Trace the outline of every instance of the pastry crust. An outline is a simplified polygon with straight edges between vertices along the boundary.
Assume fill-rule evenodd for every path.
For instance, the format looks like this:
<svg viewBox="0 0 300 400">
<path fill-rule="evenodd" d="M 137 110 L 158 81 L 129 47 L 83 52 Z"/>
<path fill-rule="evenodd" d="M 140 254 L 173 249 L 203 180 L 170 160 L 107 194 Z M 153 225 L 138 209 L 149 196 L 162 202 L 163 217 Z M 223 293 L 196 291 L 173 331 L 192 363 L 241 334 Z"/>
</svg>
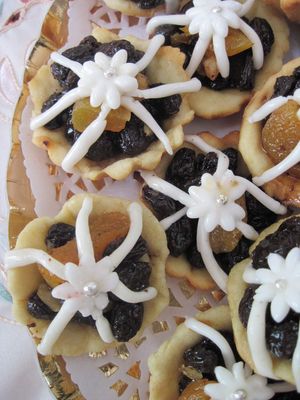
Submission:
<svg viewBox="0 0 300 400">
<path fill-rule="evenodd" d="M 176 257 L 169 255 L 166 265 L 166 270 L 168 275 L 174 277 L 187 279 L 193 286 L 202 290 L 207 291 L 215 289 L 217 286 L 205 268 L 199 269 L 193 268 L 185 256 L 183 255 Z M 231 147 L 238 149 L 239 132 L 235 131 L 222 138 L 217 137 L 208 132 L 204 132 L 199 135 L 209 144 L 221 150 Z M 171 160 L 171 156 L 165 155 L 156 171 L 157 175 L 163 177 L 165 176 L 166 170 Z M 198 153 L 201 151 L 198 148 L 189 143 L 185 143 L 180 147 L 186 147 L 191 148 Z M 222 230 L 219 234 L 225 235 L 229 233 Z"/>
<path fill-rule="evenodd" d="M 93 180 L 98 180 L 106 176 L 110 177 L 117 180 L 122 180 L 129 176 L 130 173 L 138 169 L 153 170 L 159 163 L 162 156 L 165 152 L 163 145 L 160 141 L 156 141 L 149 146 L 145 151 L 135 157 L 127 158 L 119 156 L 99 162 L 91 161 L 85 158 L 80 161 L 76 166 L 76 168 L 82 177 Z M 179 50 L 168 47 L 163 47 L 158 51 L 157 55 L 147 69 L 146 73 L 151 83 L 169 83 L 179 81 L 188 81 L 187 75 L 183 69 L 184 56 Z M 64 128 L 51 131 L 44 127 L 36 129 L 33 133 L 33 143 L 39 147 L 47 150 L 49 157 L 54 164 L 61 165 L 64 158 L 70 149 L 70 145 L 64 135 Z M 49 66 L 42 66 L 29 85 L 30 92 L 34 107 L 34 115 L 39 115 L 44 102 L 51 94 L 60 89 L 58 82 L 53 78 Z M 164 127 L 169 138 L 172 148 L 176 149 L 182 144 L 184 136 L 182 126 L 192 121 L 194 114 L 190 107 L 186 96 L 182 96 L 182 103 L 179 112 L 172 118 L 166 121 Z M 117 35 L 107 30 L 97 27 L 93 31 L 93 35 L 99 42 L 106 43 L 120 38 Z M 127 37 L 126 39 L 130 41 L 136 49 L 144 51 L 148 48 L 148 42 L 132 37 Z"/>
<path fill-rule="evenodd" d="M 239 318 L 239 305 L 245 291 L 248 286 L 243 279 L 243 274 L 245 269 L 251 261 L 251 259 L 247 258 L 235 266 L 231 271 L 229 275 L 228 286 L 228 299 L 231 315 L 236 347 L 242 359 L 255 371 L 255 367 L 249 349 L 247 337 L 247 331 L 242 324 Z M 290 360 L 282 360 L 272 357 L 274 374 L 280 379 L 290 383 L 295 384 L 292 372 Z M 250 254 L 254 251 L 255 247 L 268 235 L 273 233 L 278 230 L 279 226 L 287 219 L 283 219 L 269 227 L 261 233 L 255 243 L 250 247 Z"/>
<path fill-rule="evenodd" d="M 165 277 L 165 263 L 168 253 L 165 234 L 159 223 L 150 211 L 143 205 L 143 228 L 142 235 L 147 243 L 152 270 L 150 278 L 150 285 L 156 288 L 159 294 L 153 299 L 144 303 L 144 316 L 141 328 L 135 337 L 131 341 L 137 340 L 148 325 L 152 323 L 164 308 L 168 305 L 169 295 Z M 38 288 L 43 279 L 36 264 L 21 268 L 9 269 L 8 274 L 9 289 L 13 298 L 13 310 L 16 320 L 30 327 L 32 334 L 39 339 L 43 337 L 50 321 L 43 320 L 34 318 L 27 310 L 27 300 Z M 91 352 L 100 352 L 107 348 L 114 347 L 119 343 L 115 341 L 109 344 L 102 341 L 95 328 L 71 322 L 65 329 L 53 347 L 52 353 L 56 355 L 64 355 L 73 356 Z M 47 251 L 44 240 L 51 225 L 58 222 L 64 222 L 74 225 L 78 213 L 81 208 L 85 195 L 80 194 L 72 197 L 64 206 L 58 215 L 53 218 L 38 218 L 29 223 L 20 234 L 17 241 L 16 248 L 35 248 Z M 102 214 L 106 212 L 120 212 L 126 214 L 130 202 L 120 199 L 88 194 L 93 200 L 93 208 L 91 216 Z"/>
<path fill-rule="evenodd" d="M 260 89 L 271 75 L 279 71 L 282 66 L 283 55 L 289 50 L 289 28 L 284 18 L 273 8 L 265 4 L 261 1 L 257 0 L 250 12 L 245 17 L 252 19 L 258 17 L 266 19 L 272 27 L 275 37 L 275 41 L 270 52 L 265 59 L 263 68 L 256 73 L 254 92 Z M 200 92 L 189 95 L 190 104 L 196 115 L 206 119 L 211 119 L 225 117 L 233 114 L 241 110 L 245 104 L 247 104 L 251 98 L 253 93 L 250 91 L 240 91 L 236 89 L 228 89 L 221 91 L 216 91 L 203 87 Z"/>
<path fill-rule="evenodd" d="M 172 337 L 161 345 L 157 352 L 151 355 L 148 362 L 150 373 L 150 395 L 149 400 L 177 400 L 179 396 L 178 386 L 180 375 L 180 368 L 183 363 L 183 352 L 201 341 L 201 336 L 188 328 L 183 323 L 176 328 Z M 196 318 L 200 321 L 208 325 L 217 330 L 231 331 L 232 329 L 228 306 L 220 306 L 197 314 Z"/>
<path fill-rule="evenodd" d="M 297 58 L 284 65 L 280 72 L 270 77 L 263 87 L 253 98 L 245 110 L 240 136 L 239 149 L 253 177 L 254 176 L 259 176 L 264 172 L 274 166 L 274 164 L 268 155 L 263 149 L 261 135 L 262 134 L 263 122 L 251 124 L 248 120 L 253 113 L 264 104 L 266 100 L 270 99 L 273 93 L 276 80 L 279 76 L 292 75 L 294 69 L 300 65 L 300 58 Z M 281 201 L 286 205 L 300 207 L 300 180 L 285 173 L 277 178 L 267 183 L 263 186 L 265 191 L 271 196 Z"/>
<path fill-rule="evenodd" d="M 284 13 L 291 21 L 300 22 L 300 0 L 265 0 L 265 3 L 273 6 L 280 10 L 282 10 Z"/>
<path fill-rule="evenodd" d="M 114 10 L 119 11 L 123 14 L 130 15 L 128 16 L 145 17 L 151 17 L 156 13 L 163 10 L 165 5 L 161 5 L 150 9 L 143 9 L 140 7 L 134 2 L 130 0 L 104 0 L 104 3 L 109 7 Z"/>
</svg>

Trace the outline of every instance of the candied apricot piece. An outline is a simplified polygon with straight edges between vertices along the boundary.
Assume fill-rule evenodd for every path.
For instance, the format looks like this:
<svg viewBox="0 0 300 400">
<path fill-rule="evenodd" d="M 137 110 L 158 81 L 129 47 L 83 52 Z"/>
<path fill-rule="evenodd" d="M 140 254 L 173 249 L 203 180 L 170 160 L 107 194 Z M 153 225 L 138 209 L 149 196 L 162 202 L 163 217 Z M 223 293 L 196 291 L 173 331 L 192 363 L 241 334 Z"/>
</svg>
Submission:
<svg viewBox="0 0 300 400">
<path fill-rule="evenodd" d="M 202 379 L 200 380 L 194 381 L 189 384 L 185 389 L 180 396 L 178 400 L 209 400 L 210 396 L 206 395 L 204 391 L 204 387 L 208 384 L 211 383 L 215 383 L 214 381 L 210 381 L 206 379 Z"/>
<path fill-rule="evenodd" d="M 118 212 L 112 212 L 110 213 L 105 213 L 96 217 L 92 217 L 89 224 L 94 251 L 96 261 L 100 260 L 106 247 L 114 240 L 126 236 L 129 229 L 129 220 L 127 216 Z M 76 241 L 74 238 L 68 242 L 63 246 L 48 250 L 50 255 L 64 264 L 71 262 L 78 265 L 78 255 Z M 52 288 L 64 282 L 62 280 L 41 266 L 39 266 L 39 270 L 44 279 Z"/>
<path fill-rule="evenodd" d="M 273 162 L 276 164 L 280 162 L 289 155 L 300 140 L 300 121 L 297 116 L 297 111 L 299 110 L 299 106 L 294 100 L 290 100 L 285 104 L 273 112 L 265 124 L 262 131 L 262 141 L 263 147 Z M 298 165 L 290 169 L 289 172 L 300 179 L 300 166 Z"/>
<path fill-rule="evenodd" d="M 251 48 L 253 44 L 252 43 L 240 30 L 229 28 L 229 33 L 225 40 L 226 46 L 226 50 L 229 57 L 233 56 Z"/>
<path fill-rule="evenodd" d="M 73 109 L 72 118 L 72 122 L 75 130 L 79 132 L 83 132 L 98 116 L 100 112 L 100 107 L 93 107 L 91 106 L 88 98 L 85 98 L 76 102 Z M 123 107 L 119 107 L 119 108 L 115 110 L 111 110 L 107 118 L 107 124 L 105 129 L 109 131 L 115 132 L 119 132 L 125 128 L 126 123 L 130 120 L 131 116 L 131 112 Z"/>
</svg>

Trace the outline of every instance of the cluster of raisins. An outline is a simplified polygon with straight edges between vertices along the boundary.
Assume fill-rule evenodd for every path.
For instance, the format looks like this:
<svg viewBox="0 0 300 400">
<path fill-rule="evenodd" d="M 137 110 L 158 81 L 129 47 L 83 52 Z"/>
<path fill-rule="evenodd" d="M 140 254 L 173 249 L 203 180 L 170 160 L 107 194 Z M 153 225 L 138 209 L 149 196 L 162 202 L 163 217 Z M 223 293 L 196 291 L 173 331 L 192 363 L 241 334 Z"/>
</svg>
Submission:
<svg viewBox="0 0 300 400">
<path fill-rule="evenodd" d="M 164 4 L 164 0 L 131 0 L 135 3 L 142 9 L 151 9 L 161 5 L 162 4 Z"/>
<path fill-rule="evenodd" d="M 143 304 L 132 304 L 122 301 L 109 292 L 109 303 L 104 313 L 110 324 L 114 338 L 122 342 L 126 342 L 136 335 L 141 326 L 143 318 L 144 310 Z M 133 291 L 141 291 L 149 286 L 151 271 L 149 263 L 140 260 L 147 252 L 147 246 L 144 239 L 140 237 L 131 251 L 124 259 L 120 265 L 115 270 L 119 277 L 121 282 Z M 47 234 L 45 241 L 48 248 L 56 248 L 64 245 L 75 237 L 75 230 L 74 226 L 63 223 L 58 223 L 51 226 Z M 41 319 L 51 320 L 55 317 L 56 313 L 38 297 L 37 293 L 34 293 L 29 299 L 27 303 L 28 312 L 36 318 Z M 95 321 L 91 316 L 87 317 L 83 317 L 78 311 L 73 318 L 72 321 L 79 323 L 95 326 Z M 108 256 L 123 242 L 124 238 L 113 241 L 108 245 L 104 252 L 103 256 Z"/>
<path fill-rule="evenodd" d="M 294 73 L 290 76 L 281 76 L 277 78 L 275 83 L 273 95 L 272 97 L 285 96 L 293 95 L 295 90 L 300 88 L 300 67 L 298 67 L 292 72 Z"/>
</svg>

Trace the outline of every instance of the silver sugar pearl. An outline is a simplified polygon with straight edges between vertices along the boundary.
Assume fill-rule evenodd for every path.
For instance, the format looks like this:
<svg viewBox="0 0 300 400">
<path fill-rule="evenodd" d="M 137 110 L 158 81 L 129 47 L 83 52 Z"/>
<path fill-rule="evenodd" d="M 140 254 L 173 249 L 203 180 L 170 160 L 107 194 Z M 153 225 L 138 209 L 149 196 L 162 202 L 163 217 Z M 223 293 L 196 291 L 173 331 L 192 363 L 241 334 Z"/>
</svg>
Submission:
<svg viewBox="0 0 300 400">
<path fill-rule="evenodd" d="M 279 279 L 275 281 L 275 287 L 278 289 L 285 289 L 287 284 L 286 282 L 287 281 L 283 279 Z"/>
<path fill-rule="evenodd" d="M 91 297 L 95 296 L 98 292 L 98 287 L 96 283 L 94 282 L 88 282 L 83 288 L 83 292 L 85 296 Z"/>
<path fill-rule="evenodd" d="M 212 9 L 212 12 L 215 13 L 219 13 L 223 10 L 222 9 L 221 7 L 216 7 Z"/>
<path fill-rule="evenodd" d="M 225 205 L 228 201 L 228 197 L 226 195 L 222 194 L 220 194 L 217 199 L 218 200 L 216 200 L 218 204 L 220 204 Z"/>
<path fill-rule="evenodd" d="M 234 400 L 246 400 L 248 396 L 246 391 L 243 389 L 238 389 L 240 390 L 236 390 L 233 394 L 232 392 L 231 399 Z"/>
</svg>

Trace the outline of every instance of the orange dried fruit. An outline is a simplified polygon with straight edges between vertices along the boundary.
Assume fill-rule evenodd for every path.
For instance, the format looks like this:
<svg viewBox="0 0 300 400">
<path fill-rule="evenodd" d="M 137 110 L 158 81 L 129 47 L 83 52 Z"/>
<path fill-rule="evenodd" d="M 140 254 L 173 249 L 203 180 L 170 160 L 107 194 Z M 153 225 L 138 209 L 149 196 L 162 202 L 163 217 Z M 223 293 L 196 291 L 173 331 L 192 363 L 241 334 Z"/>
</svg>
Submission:
<svg viewBox="0 0 300 400">
<path fill-rule="evenodd" d="M 89 225 L 93 244 L 95 257 L 96 261 L 100 260 L 103 256 L 104 251 L 109 244 L 114 240 L 126 236 L 129 229 L 129 220 L 128 216 L 117 212 L 112 212 L 110 213 L 106 213 L 90 219 Z M 64 264 L 71 262 L 78 265 L 78 255 L 76 241 L 74 238 L 63 246 L 48 250 L 50 255 Z M 41 266 L 39 266 L 39 271 L 49 286 L 54 287 L 64 282 L 63 281 Z"/>
<path fill-rule="evenodd" d="M 262 141 L 263 147 L 273 162 L 276 164 L 280 162 L 289 155 L 300 140 L 300 121 L 297 116 L 297 111 L 299 110 L 299 106 L 294 100 L 290 100 L 285 104 L 273 112 L 265 124 L 262 131 Z M 300 178 L 300 166 L 299 164 L 289 170 L 291 174 L 299 178 Z"/>
<path fill-rule="evenodd" d="M 211 383 L 215 383 L 214 381 L 210 381 L 206 379 L 202 379 L 200 380 L 191 382 L 185 389 L 180 396 L 178 400 L 210 400 L 210 396 L 206 395 L 204 391 L 204 387 L 208 384 Z"/>
<path fill-rule="evenodd" d="M 252 43 L 240 30 L 229 28 L 229 33 L 225 40 L 226 46 L 226 50 L 229 57 L 233 56 L 251 48 L 253 44 Z"/>
<path fill-rule="evenodd" d="M 79 132 L 83 132 L 99 115 L 100 111 L 100 107 L 92 107 L 90 104 L 89 98 L 84 98 L 84 99 L 77 101 L 74 106 L 72 116 L 72 122 L 75 130 Z M 105 129 L 114 132 L 119 132 L 125 128 L 126 123 L 130 120 L 131 116 L 131 112 L 123 107 L 119 107 L 119 108 L 115 110 L 111 110 L 107 118 L 107 124 Z"/>
</svg>

